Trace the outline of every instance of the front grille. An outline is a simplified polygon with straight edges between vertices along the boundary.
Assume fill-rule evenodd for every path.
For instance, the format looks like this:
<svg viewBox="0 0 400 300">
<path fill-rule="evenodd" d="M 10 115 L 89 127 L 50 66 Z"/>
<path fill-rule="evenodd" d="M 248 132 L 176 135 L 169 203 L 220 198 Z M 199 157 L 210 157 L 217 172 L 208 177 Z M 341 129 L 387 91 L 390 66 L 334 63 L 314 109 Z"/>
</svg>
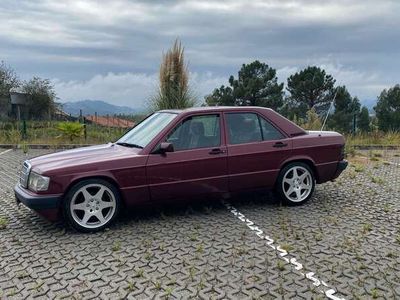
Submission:
<svg viewBox="0 0 400 300">
<path fill-rule="evenodd" d="M 23 164 L 22 171 L 21 169 L 20 176 L 20 183 L 22 187 L 27 188 L 28 186 L 28 181 L 31 168 L 31 166 L 28 161 L 25 161 Z"/>
</svg>

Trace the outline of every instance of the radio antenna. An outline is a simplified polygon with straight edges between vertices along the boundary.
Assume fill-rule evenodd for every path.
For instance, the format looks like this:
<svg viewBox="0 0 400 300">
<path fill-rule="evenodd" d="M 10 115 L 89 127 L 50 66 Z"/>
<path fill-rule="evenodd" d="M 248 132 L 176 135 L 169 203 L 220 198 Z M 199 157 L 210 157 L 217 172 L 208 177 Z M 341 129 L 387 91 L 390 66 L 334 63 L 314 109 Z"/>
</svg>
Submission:
<svg viewBox="0 0 400 300">
<path fill-rule="evenodd" d="M 334 103 L 335 100 L 337 95 L 337 90 L 336 92 L 333 99 L 330 103 L 327 114 L 324 120 L 323 124 L 321 128 L 320 133 L 321 134 L 325 126 L 327 120 L 330 113 L 331 108 L 333 103 Z"/>
</svg>

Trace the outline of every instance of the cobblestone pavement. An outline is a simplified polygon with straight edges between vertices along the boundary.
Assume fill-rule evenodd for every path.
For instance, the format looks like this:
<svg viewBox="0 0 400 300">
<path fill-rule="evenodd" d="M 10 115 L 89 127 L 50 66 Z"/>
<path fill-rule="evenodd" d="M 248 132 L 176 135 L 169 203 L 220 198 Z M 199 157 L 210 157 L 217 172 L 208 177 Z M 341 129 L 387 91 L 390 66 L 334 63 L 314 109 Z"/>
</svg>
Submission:
<svg viewBox="0 0 400 300">
<path fill-rule="evenodd" d="M 228 299 L 328 299 L 327 294 L 320 293 L 325 284 L 336 291 L 329 298 L 362 299 L 400 299 L 400 165 L 400 160 L 395 152 L 376 153 L 364 152 L 367 158 L 353 158 L 354 162 L 337 181 L 317 186 L 315 196 L 305 205 L 298 207 L 284 207 L 271 195 L 249 195 L 229 200 L 229 204 L 246 217 L 241 219 L 218 200 L 199 202 L 130 212 L 108 230 L 94 234 L 81 234 L 66 228 L 62 223 L 51 224 L 24 207 L 17 209 L 12 189 L 17 179 L 17 171 L 26 157 L 22 152 L 13 150 L 0 155 L 0 299 L 49 298 L 89 299 L 94 298 L 165 299 Z M 249 227 L 249 221 L 274 240 L 277 249 L 272 248 Z M 300 272 L 288 259 L 295 258 L 303 268 Z M 43 154 L 46 150 L 30 150 L 28 157 Z"/>
</svg>

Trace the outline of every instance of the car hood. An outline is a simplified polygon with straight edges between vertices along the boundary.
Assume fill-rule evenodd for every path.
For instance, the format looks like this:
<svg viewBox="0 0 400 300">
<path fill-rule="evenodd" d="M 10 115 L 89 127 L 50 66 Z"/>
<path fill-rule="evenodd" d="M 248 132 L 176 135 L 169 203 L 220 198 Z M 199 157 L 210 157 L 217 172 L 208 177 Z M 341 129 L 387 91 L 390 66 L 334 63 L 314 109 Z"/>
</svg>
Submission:
<svg viewBox="0 0 400 300">
<path fill-rule="evenodd" d="M 138 154 L 141 149 L 137 148 L 132 148 L 120 146 L 116 144 L 111 143 L 107 144 L 85 147 L 68 150 L 40 156 L 29 160 L 33 171 L 41 174 L 45 174 L 54 170 L 73 168 L 85 165 L 99 165 L 99 163 L 105 163 L 111 161 L 138 156 Z"/>
</svg>

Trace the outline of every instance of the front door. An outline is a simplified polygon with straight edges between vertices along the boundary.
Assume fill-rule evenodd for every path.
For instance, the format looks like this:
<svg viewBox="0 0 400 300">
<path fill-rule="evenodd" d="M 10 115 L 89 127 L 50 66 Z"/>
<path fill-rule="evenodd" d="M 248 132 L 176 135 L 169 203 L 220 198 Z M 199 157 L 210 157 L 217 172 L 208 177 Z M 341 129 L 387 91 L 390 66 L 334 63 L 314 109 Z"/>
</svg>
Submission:
<svg viewBox="0 0 400 300">
<path fill-rule="evenodd" d="M 150 154 L 146 168 L 149 187 L 152 200 L 188 197 L 211 193 L 222 193 L 228 191 L 227 165 L 227 155 L 226 146 L 223 140 L 221 115 L 217 113 L 210 114 L 194 115 L 184 119 L 164 138 L 160 142 L 168 142 L 172 143 L 174 147 L 174 151 L 163 154 Z"/>
</svg>

